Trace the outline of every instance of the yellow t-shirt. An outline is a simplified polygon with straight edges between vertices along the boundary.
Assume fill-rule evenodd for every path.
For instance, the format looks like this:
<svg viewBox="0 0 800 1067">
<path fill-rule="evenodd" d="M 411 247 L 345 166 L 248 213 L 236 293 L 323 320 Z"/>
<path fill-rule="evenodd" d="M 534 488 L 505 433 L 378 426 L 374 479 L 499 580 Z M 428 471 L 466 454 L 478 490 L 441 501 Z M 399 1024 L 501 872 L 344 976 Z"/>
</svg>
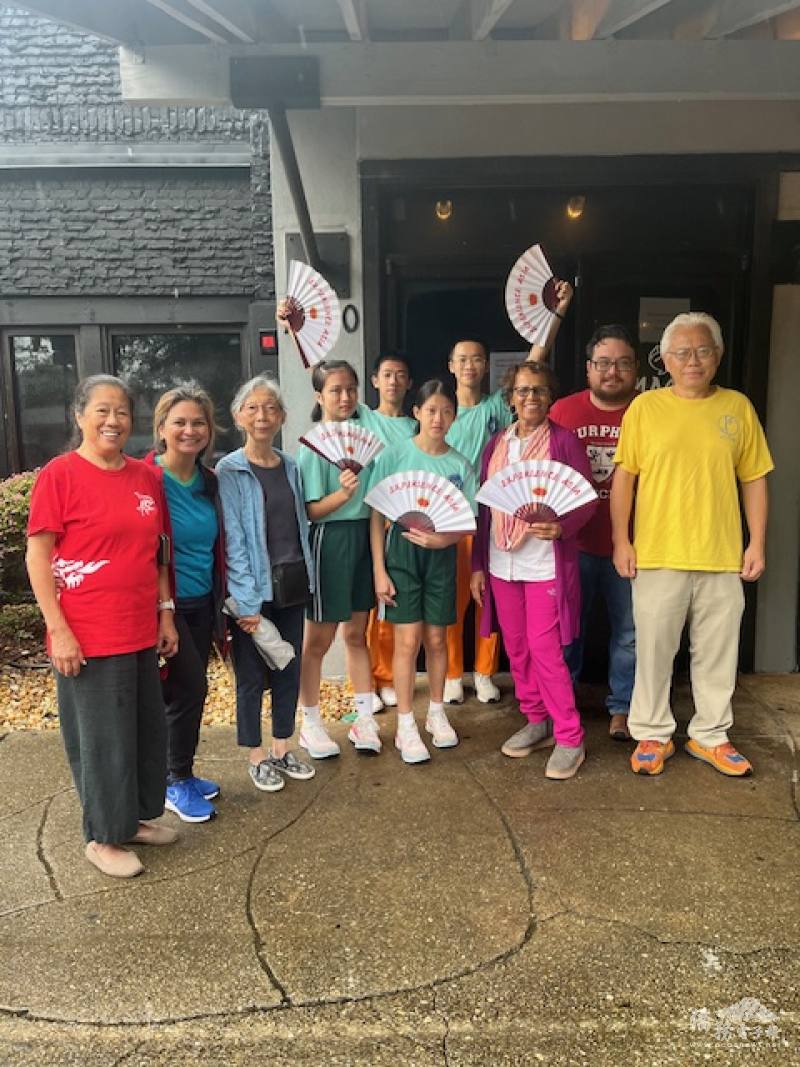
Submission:
<svg viewBox="0 0 800 1067">
<path fill-rule="evenodd" d="M 635 398 L 623 419 L 615 460 L 625 471 L 638 476 L 635 504 L 634 543 L 638 568 L 738 572 L 742 564 L 742 528 L 737 481 L 750 482 L 767 474 L 774 467 L 761 424 L 748 398 L 736 391 L 718 387 L 708 398 L 694 400 L 677 397 L 670 388 L 648 391 Z"/>
</svg>

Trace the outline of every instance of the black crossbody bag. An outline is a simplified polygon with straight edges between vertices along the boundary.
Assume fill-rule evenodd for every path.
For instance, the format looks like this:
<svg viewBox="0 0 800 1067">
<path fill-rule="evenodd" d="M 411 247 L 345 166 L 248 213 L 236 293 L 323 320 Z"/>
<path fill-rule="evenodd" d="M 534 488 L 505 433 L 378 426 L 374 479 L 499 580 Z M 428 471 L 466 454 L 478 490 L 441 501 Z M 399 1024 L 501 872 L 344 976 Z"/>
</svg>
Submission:
<svg viewBox="0 0 800 1067">
<path fill-rule="evenodd" d="M 272 603 L 279 608 L 285 608 L 304 605 L 308 603 L 311 597 L 309 586 L 309 578 L 305 562 L 302 559 L 274 565 L 271 570 L 273 594 Z"/>
</svg>

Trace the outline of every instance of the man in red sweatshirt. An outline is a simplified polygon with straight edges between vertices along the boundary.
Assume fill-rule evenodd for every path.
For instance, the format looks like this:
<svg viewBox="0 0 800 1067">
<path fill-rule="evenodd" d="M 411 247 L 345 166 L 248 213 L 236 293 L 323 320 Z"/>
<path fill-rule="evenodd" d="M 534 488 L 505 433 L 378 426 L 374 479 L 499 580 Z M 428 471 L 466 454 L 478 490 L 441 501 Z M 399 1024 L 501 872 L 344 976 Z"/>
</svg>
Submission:
<svg viewBox="0 0 800 1067">
<path fill-rule="evenodd" d="M 585 446 L 592 470 L 593 484 L 600 498 L 600 505 L 579 535 L 582 606 L 581 637 L 568 648 L 567 661 L 575 681 L 581 672 L 587 623 L 594 598 L 599 593 L 604 597 L 610 624 L 609 662 L 607 707 L 610 714 L 610 735 L 617 740 L 628 740 L 627 718 L 635 672 L 635 639 L 630 580 L 620 577 L 613 564 L 609 499 L 614 466 L 614 457 L 622 418 L 636 392 L 637 362 L 633 341 L 623 326 L 607 325 L 598 328 L 588 342 L 586 368 L 588 388 L 557 401 L 550 410 L 550 419 L 574 431 Z"/>
</svg>

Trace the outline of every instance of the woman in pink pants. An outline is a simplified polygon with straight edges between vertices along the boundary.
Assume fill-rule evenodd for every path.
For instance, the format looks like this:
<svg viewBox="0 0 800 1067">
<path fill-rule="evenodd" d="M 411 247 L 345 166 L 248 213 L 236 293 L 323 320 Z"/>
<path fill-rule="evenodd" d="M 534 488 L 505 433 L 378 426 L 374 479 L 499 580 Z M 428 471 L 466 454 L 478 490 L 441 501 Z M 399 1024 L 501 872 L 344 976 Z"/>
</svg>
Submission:
<svg viewBox="0 0 800 1067">
<path fill-rule="evenodd" d="M 582 727 L 563 650 L 578 634 L 580 622 L 580 579 L 575 535 L 594 513 L 595 500 L 557 521 L 528 524 L 497 510 L 480 505 L 477 532 L 473 546 L 472 596 L 483 606 L 481 629 L 487 634 L 500 628 L 509 658 L 520 708 L 528 722 L 501 746 L 503 753 L 512 757 L 526 756 L 534 749 L 556 744 L 544 772 L 549 779 L 571 779 L 585 759 Z M 517 419 L 508 429 L 500 430 L 488 443 L 482 456 L 481 483 L 508 464 L 522 460 L 551 459 L 569 465 L 590 480 L 587 454 L 573 433 L 548 420 L 547 414 L 558 390 L 555 376 L 547 365 L 525 362 L 509 370 L 505 385 L 506 398 Z"/>
</svg>

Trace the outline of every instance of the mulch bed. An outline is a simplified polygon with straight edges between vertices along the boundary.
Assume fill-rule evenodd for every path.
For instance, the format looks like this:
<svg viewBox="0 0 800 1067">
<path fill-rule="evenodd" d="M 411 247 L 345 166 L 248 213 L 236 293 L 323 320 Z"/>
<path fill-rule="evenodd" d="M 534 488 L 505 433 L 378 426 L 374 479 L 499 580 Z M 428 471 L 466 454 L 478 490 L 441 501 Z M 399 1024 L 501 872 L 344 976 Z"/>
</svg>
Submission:
<svg viewBox="0 0 800 1067">
<path fill-rule="evenodd" d="M 0 734 L 13 730 L 53 730 L 59 727 L 54 678 L 40 641 L 26 638 L 11 640 L 0 637 Z M 231 664 L 224 664 L 213 654 L 208 670 L 209 692 L 202 725 L 231 725 L 235 723 L 235 696 Z M 350 685 L 323 681 L 320 704 L 323 718 L 336 721 L 353 710 L 353 694 Z M 263 707 L 267 713 L 270 706 L 270 694 L 266 693 Z"/>
</svg>

